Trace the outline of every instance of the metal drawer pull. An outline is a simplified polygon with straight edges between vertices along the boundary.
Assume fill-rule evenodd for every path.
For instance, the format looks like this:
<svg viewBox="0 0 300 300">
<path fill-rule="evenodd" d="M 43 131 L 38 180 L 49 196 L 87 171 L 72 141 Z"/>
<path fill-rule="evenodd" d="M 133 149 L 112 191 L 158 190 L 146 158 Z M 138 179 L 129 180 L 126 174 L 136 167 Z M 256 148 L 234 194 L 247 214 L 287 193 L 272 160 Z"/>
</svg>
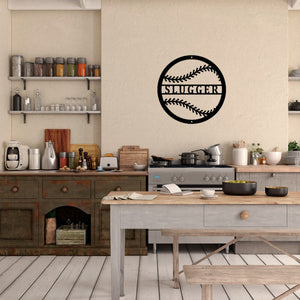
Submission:
<svg viewBox="0 0 300 300">
<path fill-rule="evenodd" d="M 18 186 L 13 186 L 11 190 L 13 193 L 17 193 L 19 190 Z"/>
<path fill-rule="evenodd" d="M 240 218 L 243 220 L 245 220 L 249 218 L 249 213 L 246 211 L 242 211 L 240 214 Z"/>
<path fill-rule="evenodd" d="M 65 186 L 64 185 L 61 189 L 62 192 L 64 193 L 68 192 L 68 188 Z"/>
</svg>

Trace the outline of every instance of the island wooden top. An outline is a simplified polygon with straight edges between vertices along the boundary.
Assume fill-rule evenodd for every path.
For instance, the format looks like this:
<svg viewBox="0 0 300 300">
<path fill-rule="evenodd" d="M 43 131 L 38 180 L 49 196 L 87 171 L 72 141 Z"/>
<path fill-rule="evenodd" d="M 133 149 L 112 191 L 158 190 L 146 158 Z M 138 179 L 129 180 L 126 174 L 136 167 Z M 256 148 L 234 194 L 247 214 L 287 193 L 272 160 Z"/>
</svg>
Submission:
<svg viewBox="0 0 300 300">
<path fill-rule="evenodd" d="M 258 172 L 280 173 L 300 173 L 300 167 L 293 165 L 248 165 L 244 166 L 232 165 L 237 173 Z"/>
<path fill-rule="evenodd" d="M 54 176 L 147 176 L 149 172 L 145 171 L 101 171 L 103 172 L 89 170 L 87 171 L 77 171 L 79 172 L 71 171 L 47 170 L 22 170 L 20 171 L 0 171 L 0 176 Z"/>
<path fill-rule="evenodd" d="M 288 196 L 282 197 L 274 197 L 266 196 L 264 192 L 258 192 L 254 195 L 247 196 L 243 196 L 227 195 L 222 192 L 216 192 L 217 198 L 210 200 L 200 199 L 200 192 L 195 192 L 192 194 L 183 196 L 165 195 L 161 194 L 158 192 L 144 192 L 136 191 L 136 193 L 154 195 L 158 195 L 158 197 L 153 200 L 107 200 L 103 199 L 101 204 L 110 205 L 136 205 L 134 204 L 143 205 L 183 205 L 204 204 L 225 205 L 223 204 L 236 205 L 246 204 L 255 205 L 284 205 L 282 204 L 296 205 L 300 204 L 300 192 L 289 192 Z M 113 191 L 106 196 L 111 196 L 124 195 L 132 193 L 132 191 Z"/>
</svg>

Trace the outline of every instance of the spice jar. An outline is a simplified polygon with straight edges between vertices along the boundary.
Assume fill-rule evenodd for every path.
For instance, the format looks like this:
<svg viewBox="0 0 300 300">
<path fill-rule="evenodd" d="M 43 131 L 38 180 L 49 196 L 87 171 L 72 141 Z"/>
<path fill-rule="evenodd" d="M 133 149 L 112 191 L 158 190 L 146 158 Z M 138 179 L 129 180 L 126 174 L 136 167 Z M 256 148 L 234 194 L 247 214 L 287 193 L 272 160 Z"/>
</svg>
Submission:
<svg viewBox="0 0 300 300">
<path fill-rule="evenodd" d="M 46 57 L 45 61 L 46 65 L 46 76 L 52 77 L 53 75 L 54 77 L 54 58 L 52 57 Z"/>
<path fill-rule="evenodd" d="M 43 68 L 44 60 L 42 57 L 36 57 L 35 60 L 35 64 L 34 75 L 36 76 L 40 76 L 40 77 L 44 76 Z"/>
<path fill-rule="evenodd" d="M 63 57 L 56 57 L 56 76 L 61 77 L 65 76 L 64 75 L 64 65 L 65 61 Z"/>
<path fill-rule="evenodd" d="M 99 77 L 100 77 L 100 65 L 94 65 L 94 76 Z"/>
<path fill-rule="evenodd" d="M 74 71 L 76 70 L 75 65 L 76 64 L 75 59 L 74 57 L 68 57 L 67 60 L 67 76 L 69 76 L 74 77 L 76 72 Z"/>
<path fill-rule="evenodd" d="M 67 153 L 65 152 L 59 152 L 59 167 L 62 168 L 65 166 L 67 166 Z"/>
<path fill-rule="evenodd" d="M 93 77 L 94 75 L 94 65 L 88 65 L 88 75 L 89 77 Z"/>
<path fill-rule="evenodd" d="M 86 76 L 86 58 L 84 57 L 79 57 L 78 60 L 78 76 L 82 77 Z"/>
<path fill-rule="evenodd" d="M 68 167 L 71 169 L 75 169 L 76 167 L 75 162 L 76 152 L 68 152 Z"/>
</svg>

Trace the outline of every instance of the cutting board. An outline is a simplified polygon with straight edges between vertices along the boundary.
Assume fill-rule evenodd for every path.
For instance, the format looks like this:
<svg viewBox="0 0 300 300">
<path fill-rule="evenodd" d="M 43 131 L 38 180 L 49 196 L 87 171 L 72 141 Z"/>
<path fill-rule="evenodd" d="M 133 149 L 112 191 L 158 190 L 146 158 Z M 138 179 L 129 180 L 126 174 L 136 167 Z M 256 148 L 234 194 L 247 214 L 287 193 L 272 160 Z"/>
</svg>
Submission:
<svg viewBox="0 0 300 300">
<path fill-rule="evenodd" d="M 78 151 L 79 148 L 83 148 L 83 152 L 88 152 L 88 155 L 94 155 L 97 157 L 96 162 L 98 167 L 100 160 L 100 149 L 98 145 L 96 144 L 71 144 L 70 147 L 70 152 L 76 152 L 76 155 L 75 162 L 77 166 L 79 154 Z"/>
<path fill-rule="evenodd" d="M 70 152 L 70 129 L 45 129 L 45 142 L 48 142 L 50 139 L 54 144 L 54 148 L 57 155 L 60 153 L 58 152 Z"/>
<path fill-rule="evenodd" d="M 146 170 L 148 166 L 148 163 L 149 149 L 142 149 L 141 150 L 139 146 L 123 146 L 119 151 L 119 168 L 125 171 L 129 171 L 134 170 L 133 167 L 134 163 L 140 164 L 142 165 L 146 165 Z"/>
</svg>

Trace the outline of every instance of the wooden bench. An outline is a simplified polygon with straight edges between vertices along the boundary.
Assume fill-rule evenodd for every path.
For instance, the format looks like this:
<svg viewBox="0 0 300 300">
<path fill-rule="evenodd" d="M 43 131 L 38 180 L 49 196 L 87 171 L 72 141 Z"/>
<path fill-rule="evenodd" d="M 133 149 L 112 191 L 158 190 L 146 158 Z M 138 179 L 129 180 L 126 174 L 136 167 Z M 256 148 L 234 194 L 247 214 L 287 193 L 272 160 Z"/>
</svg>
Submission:
<svg viewBox="0 0 300 300">
<path fill-rule="evenodd" d="M 295 260 L 300 264 L 300 259 L 290 254 L 262 237 L 266 235 L 271 236 L 300 236 L 300 229 L 254 229 L 245 228 L 243 229 L 165 229 L 161 230 L 162 236 L 169 236 L 173 237 L 173 272 L 174 288 L 179 288 L 179 274 L 183 273 L 183 270 L 179 271 L 179 237 L 182 236 L 235 236 L 235 238 L 226 244 L 209 254 L 193 263 L 192 265 L 196 265 L 204 260 L 221 251 L 240 240 L 246 236 L 251 236 L 256 237 L 266 243 L 270 246 L 276 249 L 289 256 Z"/>
<path fill-rule="evenodd" d="M 202 290 L 202 300 L 212 300 L 212 284 L 230 284 L 234 285 L 251 284 L 298 284 L 277 297 L 273 299 L 279 300 L 294 292 L 300 288 L 300 266 L 295 266 L 291 265 L 285 266 L 280 265 L 272 266 L 254 266 L 248 265 L 242 266 L 230 265 L 222 266 L 200 265 L 202 266 L 188 265 L 184 265 L 183 269 L 187 282 L 191 284 L 201 284 Z"/>
</svg>

